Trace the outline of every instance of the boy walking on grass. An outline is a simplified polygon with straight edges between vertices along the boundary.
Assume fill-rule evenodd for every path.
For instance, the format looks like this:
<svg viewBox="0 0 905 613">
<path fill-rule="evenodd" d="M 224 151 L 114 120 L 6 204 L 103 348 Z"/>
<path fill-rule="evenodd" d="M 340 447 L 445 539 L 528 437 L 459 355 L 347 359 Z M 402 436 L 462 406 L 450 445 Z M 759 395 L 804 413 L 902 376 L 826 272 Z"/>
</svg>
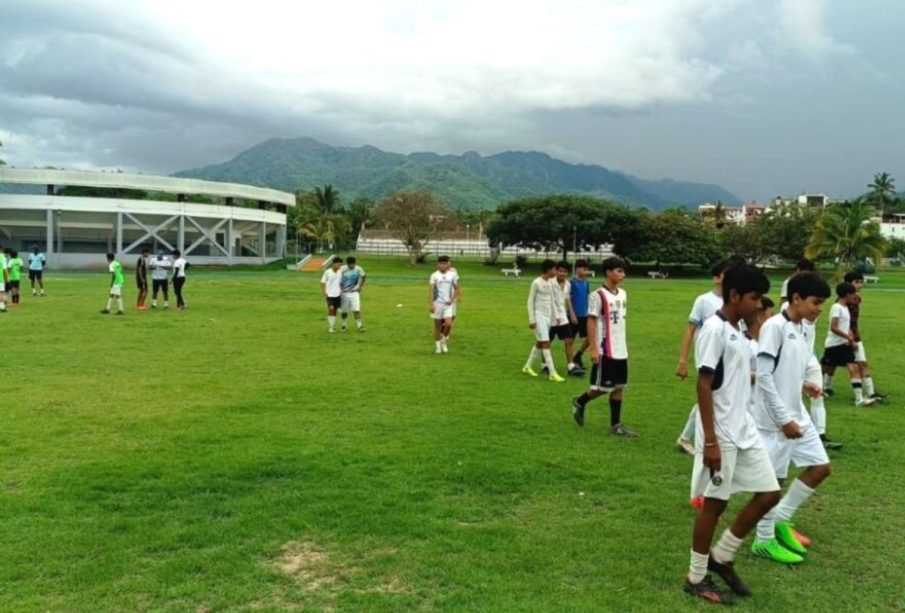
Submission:
<svg viewBox="0 0 905 613">
<path fill-rule="evenodd" d="M 8 263 L 9 273 L 9 282 L 12 302 L 15 306 L 20 303 L 20 294 L 21 272 L 24 262 L 19 256 L 17 250 L 11 250 Z"/>
<path fill-rule="evenodd" d="M 768 320 L 760 331 L 756 379 L 757 395 L 754 411 L 756 423 L 777 479 L 782 483 L 788 475 L 790 462 L 803 469 L 778 505 L 758 523 L 756 541 L 751 545 L 754 554 L 782 564 L 797 564 L 803 562 L 810 540 L 794 530 L 791 521 L 795 512 L 830 474 L 830 462 L 817 430 L 802 402 L 802 389 L 812 398 L 822 394 L 820 387 L 807 382 L 807 372 L 812 352 L 806 333 L 808 321 L 813 322 L 817 319 L 830 292 L 827 283 L 814 273 L 802 272 L 791 278 L 788 285 L 788 301 L 786 310 Z"/>
<path fill-rule="evenodd" d="M 437 260 L 437 269 L 431 276 L 429 280 L 429 307 L 433 323 L 435 350 L 437 354 L 448 352 L 448 342 L 456 312 L 456 303 L 461 293 L 458 274 L 451 266 L 449 256 L 440 256 Z"/>
<path fill-rule="evenodd" d="M 124 310 L 122 296 L 122 291 L 124 280 L 121 263 L 116 260 L 114 253 L 107 253 L 106 257 L 108 264 L 108 269 L 111 274 L 111 285 L 108 300 L 106 306 L 100 313 L 109 315 L 112 304 L 112 300 L 116 299 L 118 308 L 117 315 L 124 315 Z"/>
<path fill-rule="evenodd" d="M 582 377 L 585 373 L 585 367 L 582 360 L 583 354 L 589 347 L 587 328 L 588 299 L 590 291 L 590 283 L 587 278 L 588 272 L 588 260 L 580 259 L 575 262 L 575 272 L 573 277 L 570 281 L 570 302 L 572 309 L 572 315 L 570 320 L 573 338 L 582 338 L 582 343 L 577 352 L 574 353 L 573 362 L 569 366 L 569 374 Z"/>
<path fill-rule="evenodd" d="M 590 351 L 593 364 L 590 376 L 590 385 L 585 393 L 572 399 L 573 418 L 578 426 L 583 426 L 586 406 L 592 399 L 609 393 L 610 421 L 610 435 L 629 438 L 637 437 L 636 433 L 624 427 L 621 420 L 622 400 L 628 377 L 626 332 L 627 294 L 620 286 L 626 275 L 626 264 L 621 258 L 611 257 L 603 260 L 604 286 L 590 295 L 588 310 L 588 333 L 592 341 Z"/>
<path fill-rule="evenodd" d="M 31 252 L 28 256 L 28 260 L 29 280 L 33 296 L 37 296 L 36 282 L 40 290 L 40 295 L 45 296 L 43 280 L 43 272 L 46 266 L 46 256 L 41 252 L 37 246 L 33 246 Z"/>
<path fill-rule="evenodd" d="M 562 260 L 556 264 L 554 281 L 555 299 L 554 309 L 555 313 L 554 320 L 550 332 L 551 348 L 554 339 L 560 339 L 564 344 L 568 374 L 571 376 L 575 374 L 575 366 L 573 362 L 573 341 L 570 321 L 576 318 L 571 303 L 571 292 L 570 283 L 568 279 L 569 269 L 568 263 Z"/>
<path fill-rule="evenodd" d="M 9 274 L 6 256 L 1 245 L 0 248 L 0 313 L 6 313 L 6 297 L 7 287 L 9 283 Z"/>
<path fill-rule="evenodd" d="M 824 352 L 821 362 L 825 373 L 832 373 L 836 367 L 845 367 L 849 372 L 855 405 L 864 407 L 871 406 L 877 402 L 876 398 L 869 396 L 865 397 L 860 367 L 856 361 L 855 350 L 857 344 L 856 337 L 851 328 L 851 313 L 850 308 L 855 302 L 857 298 L 855 287 L 850 283 L 843 282 L 836 286 L 837 300 L 830 309 L 829 326 L 824 346 Z"/>
<path fill-rule="evenodd" d="M 341 277 L 339 271 L 342 266 L 342 259 L 336 255 L 331 262 L 331 266 L 324 271 L 320 281 L 323 295 L 326 301 L 328 312 L 327 318 L 328 324 L 328 333 L 334 333 L 337 310 L 341 308 Z"/>
<path fill-rule="evenodd" d="M 694 466 L 691 481 L 691 497 L 703 496 L 703 503 L 695 520 L 689 570 L 683 585 L 685 593 L 715 604 L 732 604 L 735 595 L 748 597 L 751 593 L 735 571 L 734 560 L 743 540 L 756 524 L 779 500 L 780 489 L 762 441 L 749 411 L 751 388 L 751 351 L 749 341 L 742 332 L 740 322 L 749 318 L 762 308 L 762 296 L 769 290 L 769 282 L 764 274 L 753 266 L 743 265 L 729 268 L 723 276 L 723 304 L 718 312 L 706 320 L 697 333 L 695 352 L 698 371 L 697 392 L 699 405 Z M 753 497 L 724 532 L 716 544 L 712 543 L 717 524 L 732 494 L 737 492 L 753 492 Z M 707 572 L 714 572 L 730 587 L 731 594 L 719 589 Z"/>
<path fill-rule="evenodd" d="M 351 256 L 346 258 L 346 264 L 340 268 L 341 286 L 341 318 L 342 322 L 341 331 L 346 332 L 348 314 L 352 312 L 358 332 L 364 332 L 365 330 L 362 320 L 360 293 L 366 279 L 366 274 L 362 268 L 356 264 L 356 258 Z"/>
<path fill-rule="evenodd" d="M 538 377 L 537 373 L 533 369 L 533 365 L 538 357 L 542 357 L 544 365 L 547 369 L 549 380 L 553 382 L 562 382 L 566 380 L 557 374 L 550 349 L 550 331 L 556 318 L 556 312 L 555 261 L 546 258 L 541 264 L 541 274 L 531 283 L 527 304 L 529 327 L 534 332 L 535 343 L 521 372 L 532 377 Z"/>
</svg>

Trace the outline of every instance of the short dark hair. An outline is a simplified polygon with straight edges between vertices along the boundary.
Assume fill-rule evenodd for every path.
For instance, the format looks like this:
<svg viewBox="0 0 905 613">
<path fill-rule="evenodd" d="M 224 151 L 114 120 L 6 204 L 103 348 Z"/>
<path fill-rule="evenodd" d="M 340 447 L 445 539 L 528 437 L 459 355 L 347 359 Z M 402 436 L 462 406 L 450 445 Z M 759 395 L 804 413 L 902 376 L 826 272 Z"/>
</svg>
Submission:
<svg viewBox="0 0 905 613">
<path fill-rule="evenodd" d="M 848 296 L 856 293 L 854 286 L 850 283 L 846 282 L 842 282 L 837 285 L 835 289 L 836 294 L 838 298 L 844 298 Z"/>
<path fill-rule="evenodd" d="M 770 283 L 764 272 L 755 266 L 748 264 L 732 266 L 726 269 L 723 275 L 722 289 L 724 302 L 729 302 L 731 292 L 734 291 L 741 296 L 753 292 L 763 295 L 769 291 Z"/>
<path fill-rule="evenodd" d="M 815 271 L 815 264 L 810 260 L 806 258 L 801 258 L 796 264 L 796 269 L 799 271 Z"/>
<path fill-rule="evenodd" d="M 589 264 L 588 260 L 584 259 L 577 259 L 575 263 L 575 267 L 578 268 L 589 268 Z"/>
<path fill-rule="evenodd" d="M 354 256 L 350 256 L 346 258 L 346 264 L 348 265 L 355 264 L 357 260 L 356 259 Z"/>
<path fill-rule="evenodd" d="M 729 267 L 729 259 L 723 259 L 716 262 L 711 266 L 710 271 L 711 276 L 714 277 L 718 276 L 724 273 Z"/>
<path fill-rule="evenodd" d="M 789 279 L 787 290 L 787 296 L 790 303 L 794 294 L 798 294 L 801 299 L 805 299 L 812 296 L 825 300 L 831 295 L 830 288 L 827 282 L 816 273 L 807 271 L 796 275 Z"/>
<path fill-rule="evenodd" d="M 864 281 L 864 277 L 863 273 L 855 271 L 849 271 L 844 276 L 844 282 L 848 283 L 852 283 L 852 282 L 857 280 Z"/>
<path fill-rule="evenodd" d="M 607 258 L 603 260 L 602 265 L 603 272 L 605 273 L 611 270 L 622 268 L 624 271 L 627 267 L 626 262 L 621 258 L 616 256 L 612 256 Z"/>
<path fill-rule="evenodd" d="M 555 261 L 551 259 L 546 259 L 541 262 L 541 273 L 547 272 L 555 267 L 556 265 Z"/>
<path fill-rule="evenodd" d="M 106 255 L 106 259 L 109 261 L 113 261 L 115 259 L 115 255 L 112 253 L 108 252 Z"/>
<path fill-rule="evenodd" d="M 14 249 L 10 251 L 12 258 L 17 258 L 18 256 L 18 251 Z"/>
<path fill-rule="evenodd" d="M 180 257 L 181 255 L 181 251 L 177 249 L 173 250 L 173 255 L 177 257 Z"/>
<path fill-rule="evenodd" d="M 763 310 L 774 308 L 775 304 L 773 300 L 765 295 L 761 297 L 761 302 Z"/>
<path fill-rule="evenodd" d="M 442 255 L 437 258 L 437 262 L 447 262 L 447 264 L 450 260 L 449 256 L 445 255 Z"/>
<path fill-rule="evenodd" d="M 342 258 L 338 256 L 334 256 L 332 259 L 331 264 L 340 263 L 344 262 L 343 261 Z"/>
<path fill-rule="evenodd" d="M 143 247 L 140 253 L 143 254 L 148 254 L 150 253 L 150 249 L 147 247 Z"/>
<path fill-rule="evenodd" d="M 562 260 L 564 261 L 559 261 L 555 264 L 557 269 L 563 268 L 567 270 L 571 267 L 569 265 L 567 261 Z"/>
</svg>

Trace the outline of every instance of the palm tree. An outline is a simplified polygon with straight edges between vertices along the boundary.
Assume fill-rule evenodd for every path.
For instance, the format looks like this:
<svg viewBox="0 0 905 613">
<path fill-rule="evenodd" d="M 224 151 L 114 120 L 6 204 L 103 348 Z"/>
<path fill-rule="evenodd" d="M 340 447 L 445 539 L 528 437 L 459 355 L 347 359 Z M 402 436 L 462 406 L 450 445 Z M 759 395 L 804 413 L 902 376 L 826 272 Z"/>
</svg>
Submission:
<svg viewBox="0 0 905 613">
<path fill-rule="evenodd" d="M 327 184 L 322 188 L 318 186 L 314 189 L 316 204 L 319 210 L 324 213 L 331 214 L 340 212 L 342 207 L 340 203 L 339 192 L 334 189 L 332 185 Z"/>
<path fill-rule="evenodd" d="M 880 232 L 879 224 L 873 220 L 874 208 L 863 199 L 857 199 L 853 202 L 840 205 L 834 205 L 827 209 L 818 221 L 810 241 L 806 249 L 806 256 L 811 259 L 834 258 L 837 264 L 835 278 L 839 277 L 846 271 L 851 270 L 855 263 L 870 257 L 878 260 L 885 252 L 886 242 Z"/>
<path fill-rule="evenodd" d="M 332 249 L 337 244 L 340 239 L 344 237 L 349 230 L 349 223 L 347 219 L 344 215 L 336 214 L 328 214 L 324 213 L 300 223 L 299 228 L 299 233 L 318 242 L 318 251 L 323 251 L 325 244 Z"/>
<path fill-rule="evenodd" d="M 874 175 L 874 181 L 866 186 L 870 191 L 868 195 L 868 199 L 879 208 L 881 220 L 885 210 L 889 206 L 895 204 L 897 197 L 893 176 L 886 172 L 882 172 Z"/>
</svg>

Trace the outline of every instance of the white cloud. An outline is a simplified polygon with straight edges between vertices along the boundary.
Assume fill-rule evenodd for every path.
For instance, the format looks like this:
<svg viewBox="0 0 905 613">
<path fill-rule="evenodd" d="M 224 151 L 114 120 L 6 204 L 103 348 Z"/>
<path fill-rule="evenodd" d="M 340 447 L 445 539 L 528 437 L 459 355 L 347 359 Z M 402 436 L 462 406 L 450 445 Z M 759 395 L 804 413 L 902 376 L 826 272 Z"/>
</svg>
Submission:
<svg viewBox="0 0 905 613">
<path fill-rule="evenodd" d="M 852 46 L 838 42 L 830 34 L 827 29 L 826 20 L 827 0 L 780 0 L 778 9 L 781 39 L 784 44 L 798 51 L 811 59 L 822 59 L 828 55 L 836 53 L 851 54 L 855 51 Z"/>
</svg>

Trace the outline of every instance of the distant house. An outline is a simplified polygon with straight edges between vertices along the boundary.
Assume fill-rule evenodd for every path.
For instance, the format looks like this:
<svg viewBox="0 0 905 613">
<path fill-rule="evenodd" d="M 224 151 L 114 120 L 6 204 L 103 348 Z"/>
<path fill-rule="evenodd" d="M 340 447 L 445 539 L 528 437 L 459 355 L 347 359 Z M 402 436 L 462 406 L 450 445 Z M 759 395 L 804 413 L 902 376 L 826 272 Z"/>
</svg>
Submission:
<svg viewBox="0 0 905 613">
<path fill-rule="evenodd" d="M 769 209 L 766 205 L 762 205 L 754 201 L 738 206 L 727 206 L 720 203 L 704 203 L 698 207 L 698 214 L 707 221 L 714 224 L 729 224 L 742 225 L 753 222 L 755 218 L 764 213 Z"/>
</svg>

